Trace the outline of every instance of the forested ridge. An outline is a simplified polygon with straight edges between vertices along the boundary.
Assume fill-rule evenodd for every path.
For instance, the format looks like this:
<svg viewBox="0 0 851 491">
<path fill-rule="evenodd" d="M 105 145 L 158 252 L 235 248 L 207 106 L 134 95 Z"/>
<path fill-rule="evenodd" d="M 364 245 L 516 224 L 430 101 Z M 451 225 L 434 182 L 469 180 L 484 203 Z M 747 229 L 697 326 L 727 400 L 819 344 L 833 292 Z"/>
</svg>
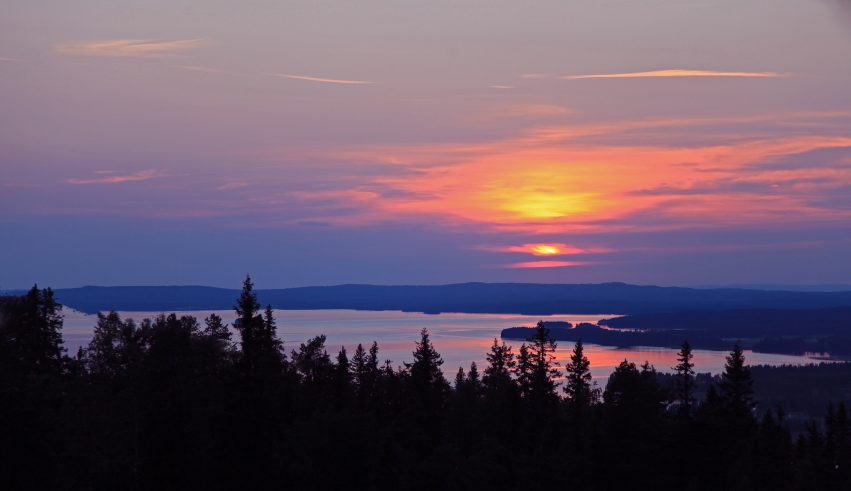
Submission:
<svg viewBox="0 0 851 491">
<path fill-rule="evenodd" d="M 560 367 L 554 359 L 556 344 L 544 322 L 517 349 L 495 339 L 484 367 L 459 368 L 450 385 L 441 358 L 425 329 L 413 346 L 413 362 L 398 365 L 383 359 L 376 343 L 330 353 L 321 335 L 287 352 L 277 335 L 272 307 L 262 309 L 248 277 L 236 302 L 236 337 L 216 314 L 202 320 L 174 314 L 143 320 L 121 319 L 117 313 L 99 314 L 92 343 L 71 355 L 62 349 L 60 307 L 51 290 L 34 288 L 21 297 L 0 297 L 0 472 L 4 489 L 134 490 L 329 489 L 518 489 L 563 486 L 584 490 L 851 489 L 851 425 L 844 403 L 828 406 L 822 424 L 812 424 L 793 438 L 781 407 L 772 407 L 755 417 L 754 379 L 738 346 L 732 348 L 722 377 L 707 383 L 699 398 L 689 342 L 682 343 L 672 384 L 665 384 L 650 364 L 620 363 L 604 388 L 593 384 L 581 341 L 575 343 L 570 361 Z"/>
<path fill-rule="evenodd" d="M 507 313 L 541 315 L 564 314 L 609 314 L 624 315 L 709 310 L 750 309 L 814 309 L 842 306 L 851 307 L 851 291 L 839 292 L 766 291 L 729 288 L 705 289 L 633 285 L 620 283 L 581 284 L 502 283 L 463 283 L 443 285 L 361 285 L 355 284 L 258 290 L 265 303 L 276 309 L 297 310 L 332 309 L 377 310 L 395 310 L 436 314 L 443 312 L 489 313 Z M 239 294 L 238 290 L 198 286 L 137 286 L 107 287 L 88 286 L 80 288 L 58 289 L 55 293 L 59 301 L 77 310 L 92 314 L 102 311 L 146 311 L 217 310 L 230 308 L 233 297 Z"/>
</svg>

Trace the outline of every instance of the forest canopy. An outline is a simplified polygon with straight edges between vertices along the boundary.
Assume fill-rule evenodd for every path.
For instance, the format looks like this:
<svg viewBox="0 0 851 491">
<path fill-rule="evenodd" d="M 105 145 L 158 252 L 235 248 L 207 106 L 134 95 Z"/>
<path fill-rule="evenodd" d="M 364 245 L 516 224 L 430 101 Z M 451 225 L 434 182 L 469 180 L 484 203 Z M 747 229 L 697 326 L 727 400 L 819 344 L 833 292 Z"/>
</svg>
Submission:
<svg viewBox="0 0 851 491">
<path fill-rule="evenodd" d="M 749 367 L 739 346 L 732 346 L 724 372 L 716 377 L 694 374 L 690 342 L 682 340 L 674 375 L 663 375 L 647 362 L 623 360 L 603 388 L 593 382 L 581 339 L 573 344 L 569 361 L 561 367 L 552 356 L 559 344 L 543 321 L 517 347 L 495 339 L 483 366 L 447 367 L 425 328 L 412 343 L 412 362 L 393 365 L 373 342 L 335 351 L 321 334 L 292 349 L 279 340 L 273 308 L 262 306 L 249 277 L 234 303 L 236 336 L 215 313 L 203 320 L 174 314 L 139 320 L 121 318 L 116 312 L 98 313 L 93 340 L 74 354 L 63 350 L 61 307 L 51 290 L 34 287 L 22 296 L 0 297 L 0 442 L 0 471 L 7 489 L 468 489 L 570 486 L 580 489 L 848 489 L 851 484 L 851 428 L 842 390 L 826 393 L 823 417 L 792 430 L 777 382 L 760 383 L 789 368 Z M 833 372 L 836 383 L 847 381 L 851 363 L 795 368 L 801 380 L 813 373 Z"/>
</svg>

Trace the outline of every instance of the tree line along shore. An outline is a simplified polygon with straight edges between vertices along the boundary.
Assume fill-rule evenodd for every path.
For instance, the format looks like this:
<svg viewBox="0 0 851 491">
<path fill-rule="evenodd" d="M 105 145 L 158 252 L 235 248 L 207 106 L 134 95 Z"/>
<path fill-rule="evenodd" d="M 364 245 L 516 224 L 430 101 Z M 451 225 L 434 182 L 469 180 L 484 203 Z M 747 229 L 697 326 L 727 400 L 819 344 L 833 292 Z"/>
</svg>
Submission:
<svg viewBox="0 0 851 491">
<path fill-rule="evenodd" d="M 272 308 L 262 309 L 248 277 L 235 304 L 237 336 L 214 314 L 203 320 L 174 314 L 141 320 L 123 319 L 115 312 L 99 313 L 92 342 L 70 355 L 62 348 L 62 309 L 51 290 L 34 287 L 24 295 L 0 297 L 0 465 L 5 489 L 137 490 L 142 489 L 512 489 L 562 485 L 588 489 L 739 489 L 758 490 L 851 489 L 851 424 L 842 391 L 823 408 L 822 416 L 791 429 L 778 384 L 761 399 L 755 391 L 761 378 L 807 379 L 812 373 L 827 374 L 839 383 L 848 382 L 851 364 L 827 364 L 796 368 L 749 367 L 739 346 L 732 347 L 723 374 L 708 378 L 695 375 L 690 342 L 681 343 L 674 375 L 659 374 L 650 364 L 624 360 L 613 372 L 604 388 L 593 383 L 581 340 L 575 341 L 570 360 L 560 367 L 553 354 L 558 344 L 543 321 L 517 349 L 495 339 L 484 366 L 461 367 L 447 381 L 442 359 L 425 329 L 413 344 L 413 362 L 394 366 L 392 360 L 382 360 L 377 343 L 328 354 L 325 336 L 317 336 L 287 353 L 278 335 Z"/>
</svg>

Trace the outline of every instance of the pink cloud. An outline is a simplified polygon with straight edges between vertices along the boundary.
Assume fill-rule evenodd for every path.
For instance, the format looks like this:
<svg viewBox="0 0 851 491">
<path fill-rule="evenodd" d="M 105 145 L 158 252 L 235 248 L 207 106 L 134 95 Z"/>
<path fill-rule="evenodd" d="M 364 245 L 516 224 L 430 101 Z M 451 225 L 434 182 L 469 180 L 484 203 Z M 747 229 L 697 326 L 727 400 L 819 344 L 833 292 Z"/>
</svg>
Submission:
<svg viewBox="0 0 851 491">
<path fill-rule="evenodd" d="M 562 261 L 533 261 L 529 262 L 522 262 L 505 265 L 500 267 L 513 269 L 522 268 L 542 268 L 563 267 L 587 265 L 593 263 L 584 262 Z"/>
<path fill-rule="evenodd" d="M 158 174 L 157 171 L 152 169 L 138 172 L 134 174 L 121 176 L 114 176 L 90 179 L 79 179 L 75 178 L 69 179 L 66 182 L 73 184 L 111 184 L 136 181 L 141 181 L 165 176 L 162 174 Z M 109 171 L 102 171 L 96 173 L 111 172 Z"/>
</svg>

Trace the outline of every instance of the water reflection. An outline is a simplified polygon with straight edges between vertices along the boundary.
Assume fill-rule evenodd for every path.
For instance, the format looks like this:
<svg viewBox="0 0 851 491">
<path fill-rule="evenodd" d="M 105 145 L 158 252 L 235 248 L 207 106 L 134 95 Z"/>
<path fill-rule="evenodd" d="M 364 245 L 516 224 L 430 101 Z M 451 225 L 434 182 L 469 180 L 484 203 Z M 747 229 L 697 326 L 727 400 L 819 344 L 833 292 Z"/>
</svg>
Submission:
<svg viewBox="0 0 851 491">
<path fill-rule="evenodd" d="M 481 367 L 486 363 L 485 354 L 504 328 L 519 326 L 534 326 L 538 320 L 596 323 L 598 319 L 616 317 L 612 314 L 536 316 L 493 314 L 449 314 L 431 315 L 390 311 L 311 310 L 305 311 L 279 310 L 274 312 L 277 320 L 279 336 L 284 340 L 287 353 L 315 335 L 326 334 L 329 352 L 336 353 L 343 345 L 351 354 L 359 342 L 367 346 L 374 341 L 378 341 L 381 360 L 390 359 L 396 365 L 412 361 L 411 354 L 422 327 L 429 328 L 435 346 L 445 360 L 444 371 L 450 379 L 459 366 L 468 367 L 473 360 Z M 669 372 L 676 363 L 676 349 L 653 347 L 617 348 L 586 344 L 585 349 L 591 364 L 592 376 L 602 384 L 617 365 L 624 359 L 640 364 L 647 360 L 660 371 Z M 88 344 L 97 317 L 67 310 L 63 335 L 70 353 L 75 354 L 78 346 Z M 695 371 L 717 373 L 723 370 L 726 352 L 694 350 Z M 810 357 L 745 352 L 748 364 L 799 364 L 817 361 Z M 236 318 L 232 310 L 182 312 L 178 315 L 194 315 L 201 323 L 205 317 L 214 312 L 230 324 Z M 569 358 L 573 343 L 560 342 L 556 353 L 557 359 L 563 365 Z M 120 312 L 122 318 L 132 317 L 137 320 L 158 315 L 158 312 Z M 521 343 L 516 340 L 506 340 L 516 353 Z"/>
</svg>

